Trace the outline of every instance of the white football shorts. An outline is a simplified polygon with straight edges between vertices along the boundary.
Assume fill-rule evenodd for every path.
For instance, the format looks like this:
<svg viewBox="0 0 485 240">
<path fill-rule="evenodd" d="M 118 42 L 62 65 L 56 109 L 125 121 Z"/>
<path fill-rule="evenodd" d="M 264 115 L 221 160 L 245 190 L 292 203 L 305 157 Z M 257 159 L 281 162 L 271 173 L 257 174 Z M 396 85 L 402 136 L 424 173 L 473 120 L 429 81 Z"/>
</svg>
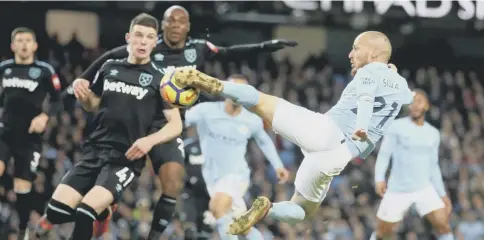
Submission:
<svg viewBox="0 0 485 240">
<path fill-rule="evenodd" d="M 320 202 L 324 199 L 333 176 L 338 175 L 352 158 L 352 155 L 346 143 L 346 139 L 343 133 L 330 117 L 326 114 L 317 113 L 290 103 L 283 99 L 279 99 L 276 108 L 272 123 L 272 127 L 276 133 L 299 146 L 304 154 L 304 158 L 296 174 L 295 185 L 297 191 L 308 200 L 314 202 Z"/>
<path fill-rule="evenodd" d="M 377 214 L 378 218 L 384 221 L 393 223 L 401 221 L 413 203 L 418 213 L 422 217 L 433 211 L 446 207 L 444 203 L 433 186 L 430 185 L 422 189 L 412 192 L 389 192 L 389 191 L 385 193 L 381 202 Z"/>
</svg>

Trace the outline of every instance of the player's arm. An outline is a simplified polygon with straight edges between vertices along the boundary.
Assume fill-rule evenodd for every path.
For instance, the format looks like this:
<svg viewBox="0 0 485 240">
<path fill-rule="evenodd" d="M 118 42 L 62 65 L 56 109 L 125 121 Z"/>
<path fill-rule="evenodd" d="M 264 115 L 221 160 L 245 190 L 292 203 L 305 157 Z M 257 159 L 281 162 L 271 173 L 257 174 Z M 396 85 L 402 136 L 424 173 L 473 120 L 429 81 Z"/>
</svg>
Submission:
<svg viewBox="0 0 485 240">
<path fill-rule="evenodd" d="M 394 150 L 397 143 L 396 139 L 397 139 L 396 133 L 392 130 L 394 129 L 389 129 L 388 133 L 384 136 L 378 153 L 377 158 L 375 165 L 375 183 L 381 182 L 385 182 L 385 177 L 387 169 L 388 169 L 392 154 Z"/>
<path fill-rule="evenodd" d="M 93 83 L 90 88 L 90 91 L 87 91 L 86 95 L 77 97 L 77 99 L 85 111 L 89 112 L 93 112 L 97 110 L 101 101 L 101 97 L 103 92 L 103 82 L 104 80 L 102 68 L 101 69 L 101 70 L 97 72 L 95 77 Z"/>
<path fill-rule="evenodd" d="M 106 52 L 99 57 L 79 76 L 78 76 L 76 80 L 84 80 L 89 82 L 93 82 L 96 74 L 101 68 L 106 61 L 110 59 L 120 58 L 124 58 L 128 56 L 128 52 L 126 46 L 127 45 L 123 45 Z M 63 99 L 69 96 L 73 97 L 73 88 L 72 84 L 62 92 L 61 97 Z"/>
<path fill-rule="evenodd" d="M 439 134 L 438 132 L 438 140 L 434 142 L 433 149 L 433 157 L 431 169 L 431 180 L 432 184 L 438 193 L 440 197 L 444 197 L 446 196 L 446 192 L 445 187 L 443 180 L 439 163 L 439 147 L 440 143 Z"/>
<path fill-rule="evenodd" d="M 373 107 L 375 96 L 375 94 L 378 84 L 375 78 L 372 78 L 370 72 L 366 68 L 362 68 L 357 71 L 353 81 L 357 81 L 356 91 L 357 103 L 357 109 L 356 124 L 355 128 L 357 132 L 360 130 L 367 133 L 369 125 L 371 121 L 373 111 Z M 365 138 L 361 140 L 366 140 Z"/>
<path fill-rule="evenodd" d="M 264 129 L 262 126 L 261 128 L 256 131 L 253 135 L 253 137 L 255 141 L 263 153 L 264 155 L 275 169 L 283 168 L 284 166 L 280 158 L 276 148 L 272 140 L 268 134 Z"/>
<path fill-rule="evenodd" d="M 276 40 L 263 41 L 265 42 L 250 44 L 242 44 L 229 46 L 227 47 L 217 46 L 208 41 L 205 41 L 210 53 L 217 56 L 224 55 L 224 56 L 231 55 L 249 54 L 265 52 L 273 52 L 281 49 L 287 46 L 293 47 L 298 45 L 298 43 L 294 41 L 291 41 L 283 39 L 274 39 Z"/>
<path fill-rule="evenodd" d="M 58 113 L 63 109 L 62 105 L 61 96 L 61 83 L 58 76 L 52 67 L 50 68 L 49 69 L 50 73 L 49 80 L 49 93 L 50 97 L 49 102 L 49 110 L 47 113 L 48 116 L 57 116 Z"/>
<path fill-rule="evenodd" d="M 185 111 L 185 127 L 189 127 L 197 124 L 202 118 L 202 117 L 204 110 L 205 103 L 200 103 L 190 108 Z"/>
<path fill-rule="evenodd" d="M 163 143 L 167 142 L 181 135 L 183 127 L 183 124 L 181 119 L 180 112 L 178 108 L 172 108 L 164 110 L 164 114 L 166 119 L 167 119 L 167 123 L 158 131 L 154 133 L 147 136 L 147 139 L 151 142 L 152 146 Z"/>
</svg>

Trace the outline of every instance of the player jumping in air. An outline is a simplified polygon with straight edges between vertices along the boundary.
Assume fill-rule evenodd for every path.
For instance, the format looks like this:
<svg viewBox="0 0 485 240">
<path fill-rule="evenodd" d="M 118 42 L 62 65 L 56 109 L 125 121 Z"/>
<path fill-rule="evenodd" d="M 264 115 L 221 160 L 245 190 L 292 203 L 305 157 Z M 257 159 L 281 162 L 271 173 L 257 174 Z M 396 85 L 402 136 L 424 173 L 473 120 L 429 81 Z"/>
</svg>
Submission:
<svg viewBox="0 0 485 240">
<path fill-rule="evenodd" d="M 13 30 L 11 37 L 11 47 L 14 54 L 14 59 L 7 60 L 0 63 L 0 74 L 3 90 L 1 98 L 1 104 L 3 108 L 3 113 L 0 124 L 0 176 L 4 174 L 8 162 L 12 156 L 15 162 L 14 179 L 14 190 L 17 195 L 16 208 L 19 218 L 19 229 L 20 233 L 18 239 L 24 239 L 25 233 L 30 216 L 33 202 L 30 198 L 32 183 L 40 161 L 42 145 L 42 134 L 46 127 L 49 118 L 56 117 L 58 112 L 63 108 L 60 99 L 60 92 L 61 84 L 52 66 L 47 63 L 35 60 L 35 53 L 37 49 L 36 35 L 31 29 L 20 27 Z M 50 94 L 50 111 L 44 111 L 41 106 L 47 94 Z"/>
<path fill-rule="evenodd" d="M 284 167 L 272 141 L 264 129 L 261 119 L 230 99 L 227 99 L 223 102 L 211 102 L 201 103 L 189 109 L 185 115 L 185 122 L 187 126 L 195 125 L 200 141 L 201 149 L 204 156 L 204 163 L 202 167 L 202 173 L 211 199 L 208 207 L 216 219 L 216 228 L 221 239 L 226 240 L 238 239 L 237 236 L 228 234 L 229 225 L 233 217 L 233 210 L 245 211 L 247 209 L 243 197 L 250 185 L 250 170 L 245 158 L 248 140 L 253 137 L 264 154 L 276 171 L 280 182 L 286 182 L 289 174 Z M 253 240 L 262 239 L 262 235 L 254 226 L 244 233 L 246 239 Z M 229 78 L 229 82 L 241 84 L 248 84 L 244 76 L 234 75 Z"/>
<path fill-rule="evenodd" d="M 158 28 L 158 21 L 153 17 L 147 14 L 140 14 L 133 19 L 126 37 L 130 51 L 128 58 L 108 61 L 103 65 L 97 74 L 91 87 L 87 90 L 75 87 L 74 94 L 86 111 L 97 111 L 93 121 L 95 128 L 89 135 L 83 147 L 82 159 L 64 176 L 54 193 L 46 211 L 46 220 L 54 225 L 74 221 L 75 225 L 72 236 L 73 240 L 84 240 L 91 239 L 93 232 L 93 224 L 95 220 L 106 219 L 109 214 L 108 206 L 117 200 L 122 193 L 139 174 L 144 166 L 144 157 L 154 145 L 170 140 L 179 135 L 182 130 L 182 122 L 177 108 L 165 110 L 168 122 L 178 124 L 177 131 L 163 129 L 149 135 L 149 130 L 155 116 L 163 110 L 164 104 L 160 94 L 160 80 L 163 76 L 162 72 L 150 61 L 150 54 L 156 45 Z"/>
<path fill-rule="evenodd" d="M 392 238 L 393 229 L 404 216 L 413 203 L 420 216 L 425 216 L 437 231 L 439 240 L 452 240 L 453 236 L 448 222 L 450 213 L 452 209 L 451 202 L 446 193 L 438 161 L 439 154 L 440 134 L 437 129 L 425 121 L 425 114 L 429 108 L 429 101 L 424 91 L 416 90 L 414 100 L 410 107 L 410 116 L 396 120 L 392 124 L 384 136 L 375 167 L 376 192 L 383 198 L 377 213 L 377 225 L 376 234 L 371 239 Z M 387 185 L 385 175 L 392 156 L 392 167 Z"/>
<path fill-rule="evenodd" d="M 263 52 L 272 52 L 288 46 L 297 46 L 296 42 L 284 40 L 272 40 L 255 44 L 246 44 L 224 47 L 216 46 L 205 39 L 196 39 L 188 37 L 191 25 L 189 12 L 181 6 L 175 5 L 167 9 L 163 15 L 161 27 L 163 32 L 152 54 L 152 61 L 164 72 L 179 67 L 188 67 L 196 69 L 202 68 L 207 59 L 213 57 L 243 54 L 247 55 Z M 155 208 L 149 239 L 158 239 L 171 220 L 175 210 L 176 199 L 184 185 L 184 160 L 183 153 L 179 150 L 184 148 L 182 138 L 176 138 L 171 141 L 156 146 L 148 153 L 155 172 L 161 181 L 163 192 Z M 126 45 L 108 51 L 91 64 L 88 69 L 72 84 L 87 90 L 95 74 L 107 59 L 124 58 L 128 56 Z M 166 120 L 162 117 L 153 123 L 151 132 L 155 132 L 165 125 Z"/>
<path fill-rule="evenodd" d="M 392 46 L 387 36 L 380 32 L 370 31 L 361 34 L 356 38 L 349 56 L 354 77 L 344 90 L 340 99 L 334 107 L 325 114 L 317 113 L 292 104 L 283 99 L 259 92 L 253 86 L 222 81 L 194 70 L 180 69 L 176 71 L 175 77 L 180 83 L 198 88 L 212 94 L 219 94 L 241 104 L 259 116 L 268 124 L 272 125 L 274 131 L 296 144 L 301 148 L 305 156 L 298 170 L 295 181 L 296 190 L 291 200 L 272 204 L 267 197 L 258 197 L 248 211 L 236 218 L 230 227 L 229 232 L 236 235 L 242 234 L 263 218 L 266 217 L 290 223 L 295 223 L 311 217 L 319 207 L 325 196 L 333 177 L 339 174 L 351 159 L 358 156 L 364 159 L 374 148 L 376 143 L 383 135 L 400 110 L 402 105 L 411 103 L 413 98 L 405 79 L 387 66 L 391 56 Z"/>
</svg>

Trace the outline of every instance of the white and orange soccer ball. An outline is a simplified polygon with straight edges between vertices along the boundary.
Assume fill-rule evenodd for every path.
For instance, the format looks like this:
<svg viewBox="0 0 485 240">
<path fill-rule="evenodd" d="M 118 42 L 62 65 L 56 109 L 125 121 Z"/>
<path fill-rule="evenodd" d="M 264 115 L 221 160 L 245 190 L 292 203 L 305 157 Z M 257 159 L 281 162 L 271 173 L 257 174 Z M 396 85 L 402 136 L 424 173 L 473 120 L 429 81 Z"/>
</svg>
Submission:
<svg viewBox="0 0 485 240">
<path fill-rule="evenodd" d="M 191 106 L 198 100 L 200 93 L 198 89 L 191 87 L 182 85 L 176 81 L 175 82 L 174 76 L 175 70 L 166 73 L 161 81 L 160 89 L 162 97 L 165 101 L 176 107 L 181 108 L 186 108 Z"/>
</svg>

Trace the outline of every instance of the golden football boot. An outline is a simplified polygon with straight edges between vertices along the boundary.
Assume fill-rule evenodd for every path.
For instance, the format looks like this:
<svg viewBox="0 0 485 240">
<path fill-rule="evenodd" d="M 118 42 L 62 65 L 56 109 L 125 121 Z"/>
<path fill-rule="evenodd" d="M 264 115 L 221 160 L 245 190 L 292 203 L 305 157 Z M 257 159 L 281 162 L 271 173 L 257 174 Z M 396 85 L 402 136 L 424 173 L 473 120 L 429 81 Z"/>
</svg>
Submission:
<svg viewBox="0 0 485 240">
<path fill-rule="evenodd" d="M 270 209 L 272 204 L 269 199 L 263 196 L 259 196 L 261 197 L 256 198 L 253 203 L 250 209 L 239 216 L 234 218 L 232 223 L 229 228 L 229 234 L 236 235 L 243 235 L 248 233 L 252 226 L 253 226 L 266 216 Z"/>
<path fill-rule="evenodd" d="M 223 86 L 222 81 L 216 78 L 207 75 L 195 69 L 183 68 L 177 68 L 174 75 L 175 81 L 183 85 L 196 88 L 201 90 L 210 94 L 218 94 L 223 91 Z"/>
</svg>

